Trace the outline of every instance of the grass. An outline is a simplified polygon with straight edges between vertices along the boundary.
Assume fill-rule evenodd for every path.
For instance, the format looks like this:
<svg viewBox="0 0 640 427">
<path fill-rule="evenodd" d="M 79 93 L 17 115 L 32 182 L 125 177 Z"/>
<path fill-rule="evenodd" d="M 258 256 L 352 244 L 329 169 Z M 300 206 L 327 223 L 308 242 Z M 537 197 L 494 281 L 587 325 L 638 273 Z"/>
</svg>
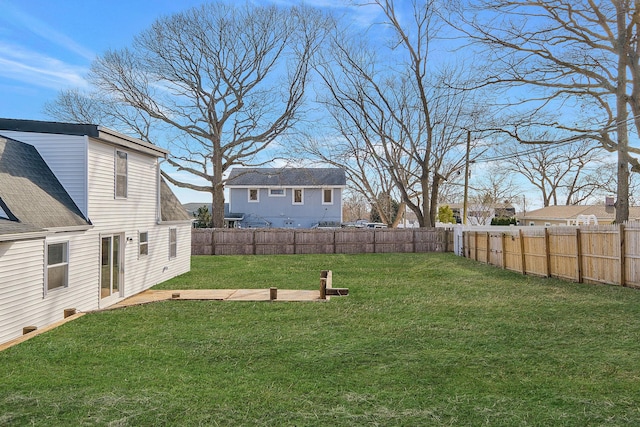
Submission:
<svg viewBox="0 0 640 427">
<path fill-rule="evenodd" d="M 520 276 L 447 254 L 357 255 L 226 257 L 193 257 L 192 272 L 161 285 L 165 289 L 204 288 L 278 288 L 317 289 L 320 269 L 332 269 L 335 287 L 348 287 L 351 295 L 332 299 L 327 303 L 267 303 L 172 301 L 91 314 L 0 353 L 0 425 L 75 425 L 148 426 L 199 425 L 301 426 L 530 425 L 640 425 L 640 291 L 617 287 L 575 284 L 553 280 Z"/>
</svg>

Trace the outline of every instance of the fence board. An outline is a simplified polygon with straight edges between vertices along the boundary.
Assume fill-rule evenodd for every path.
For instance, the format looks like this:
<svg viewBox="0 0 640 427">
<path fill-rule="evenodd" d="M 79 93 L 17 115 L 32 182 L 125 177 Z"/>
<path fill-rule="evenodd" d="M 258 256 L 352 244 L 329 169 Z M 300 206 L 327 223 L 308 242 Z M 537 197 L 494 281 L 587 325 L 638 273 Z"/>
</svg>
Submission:
<svg viewBox="0 0 640 427">
<path fill-rule="evenodd" d="M 524 242 L 523 241 L 525 265 L 526 266 L 525 273 L 540 276 L 547 276 L 546 238 L 544 233 L 526 230 L 523 234 Z"/>
<path fill-rule="evenodd" d="M 500 232 L 476 230 L 462 231 L 462 240 L 464 246 L 461 252 L 464 256 L 497 266 L 526 274 L 549 276 L 581 282 L 603 283 L 636 287 L 640 288 L 640 222 L 634 221 L 623 225 L 605 225 L 593 226 L 540 228 L 536 227 L 522 227 Z"/>
<path fill-rule="evenodd" d="M 625 277 L 627 286 L 640 287 L 640 223 L 635 222 L 633 223 L 627 223 L 625 229 Z"/>
<path fill-rule="evenodd" d="M 247 255 L 251 254 L 262 255 L 289 254 L 328 254 L 333 253 L 354 254 L 359 253 L 422 252 L 442 252 L 453 247 L 453 234 L 452 230 L 436 229 L 363 229 L 315 230 L 282 229 L 192 229 L 192 255 Z"/>
</svg>

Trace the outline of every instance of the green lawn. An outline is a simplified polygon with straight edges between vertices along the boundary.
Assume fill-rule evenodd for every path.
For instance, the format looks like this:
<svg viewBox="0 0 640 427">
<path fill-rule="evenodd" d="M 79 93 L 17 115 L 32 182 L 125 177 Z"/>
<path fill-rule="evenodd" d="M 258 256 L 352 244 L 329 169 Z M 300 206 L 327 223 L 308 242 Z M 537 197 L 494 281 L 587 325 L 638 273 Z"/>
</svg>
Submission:
<svg viewBox="0 0 640 427">
<path fill-rule="evenodd" d="M 547 279 L 524 277 L 447 254 L 348 255 L 193 257 L 192 272 L 161 285 L 165 289 L 204 288 L 282 288 L 317 289 L 321 269 L 333 269 L 334 287 L 349 287 L 350 295 L 322 303 L 169 301 L 88 315 L 0 353 L 0 425 L 80 426 L 85 425 L 137 426 L 213 425 L 228 426 L 294 426 L 559 425 L 640 425 L 640 291 L 617 287 L 576 284 Z"/>
</svg>

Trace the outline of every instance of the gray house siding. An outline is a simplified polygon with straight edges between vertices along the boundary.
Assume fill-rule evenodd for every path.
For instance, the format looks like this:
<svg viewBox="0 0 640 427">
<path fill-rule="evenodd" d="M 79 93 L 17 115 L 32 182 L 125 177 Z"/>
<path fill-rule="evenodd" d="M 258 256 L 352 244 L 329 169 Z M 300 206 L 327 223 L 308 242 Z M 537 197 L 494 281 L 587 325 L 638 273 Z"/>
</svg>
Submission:
<svg viewBox="0 0 640 427">
<path fill-rule="evenodd" d="M 342 192 L 346 185 L 346 178 L 344 170 L 337 168 L 233 168 L 226 185 L 229 190 L 230 213 L 243 217 L 238 226 L 245 228 L 264 227 L 283 228 L 309 228 L 326 225 L 339 225 L 342 219 Z M 330 201 L 327 196 L 331 190 Z"/>
<path fill-rule="evenodd" d="M 283 191 L 284 195 L 270 195 L 271 188 L 252 188 L 258 191 L 258 201 L 249 201 L 249 188 L 230 188 L 230 212 L 235 213 L 244 213 L 244 219 L 239 225 L 244 228 L 262 227 L 285 228 L 311 228 L 325 222 L 341 223 L 342 217 L 342 188 L 327 187 L 321 188 L 296 188 L 302 190 L 303 195 L 302 204 L 294 204 L 293 200 L 294 194 L 294 188 L 276 188 Z M 326 188 L 333 191 L 331 204 L 323 204 L 323 192 Z"/>
</svg>

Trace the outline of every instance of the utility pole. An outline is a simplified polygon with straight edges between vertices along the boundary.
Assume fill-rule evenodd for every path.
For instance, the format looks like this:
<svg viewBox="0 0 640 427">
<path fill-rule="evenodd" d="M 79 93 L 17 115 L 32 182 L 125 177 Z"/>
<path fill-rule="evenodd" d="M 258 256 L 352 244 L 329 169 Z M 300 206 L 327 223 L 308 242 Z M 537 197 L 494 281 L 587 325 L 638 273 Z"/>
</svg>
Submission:
<svg viewBox="0 0 640 427">
<path fill-rule="evenodd" d="M 470 152 L 471 133 L 468 129 L 467 134 L 466 150 L 465 159 L 465 172 L 464 189 L 463 212 L 463 216 L 462 221 L 463 225 L 466 225 L 467 221 L 468 197 L 469 172 L 469 168 L 470 160 L 469 162 Z"/>
</svg>

